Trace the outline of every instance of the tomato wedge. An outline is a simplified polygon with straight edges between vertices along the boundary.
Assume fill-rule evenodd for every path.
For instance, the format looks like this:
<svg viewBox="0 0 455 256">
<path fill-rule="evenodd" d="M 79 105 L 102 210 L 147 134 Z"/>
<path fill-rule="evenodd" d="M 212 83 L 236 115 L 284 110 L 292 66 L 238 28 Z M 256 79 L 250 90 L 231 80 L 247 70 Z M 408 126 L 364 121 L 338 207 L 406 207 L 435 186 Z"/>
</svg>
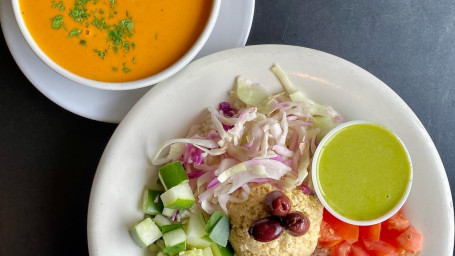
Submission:
<svg viewBox="0 0 455 256">
<path fill-rule="evenodd" d="M 320 227 L 320 235 L 318 240 L 319 244 L 323 246 L 324 247 L 331 247 L 339 243 L 343 240 L 341 236 L 336 235 L 334 231 L 328 223 L 323 220 L 322 221 Z"/>
<path fill-rule="evenodd" d="M 408 219 L 399 212 L 398 213 L 394 215 L 390 218 L 383 222 L 382 225 L 385 230 L 392 231 L 396 231 L 401 232 L 405 230 L 409 227 L 410 224 Z"/>
<path fill-rule="evenodd" d="M 360 243 L 361 242 L 357 242 L 351 245 L 352 256 L 369 256 L 369 254 L 366 250 Z"/>
<path fill-rule="evenodd" d="M 359 226 L 359 234 L 360 238 L 364 239 L 368 239 L 372 240 L 377 241 L 380 239 L 381 226 L 381 222 L 377 224 L 368 226 Z"/>
<path fill-rule="evenodd" d="M 388 243 L 385 242 L 380 240 L 376 241 L 368 239 L 363 239 L 363 244 L 364 242 L 365 247 L 370 254 L 370 255 L 379 256 L 398 256 L 400 255 L 397 249 Z"/>
<path fill-rule="evenodd" d="M 334 255 L 335 256 L 350 256 L 351 254 L 351 245 L 346 241 L 341 241 L 343 242 L 339 243 L 335 246 Z"/>
<path fill-rule="evenodd" d="M 409 226 L 405 231 L 395 238 L 395 242 L 398 248 L 400 248 L 404 250 L 413 254 L 417 254 L 421 252 L 422 248 L 423 237 L 421 233 L 413 226 Z"/>
<path fill-rule="evenodd" d="M 358 226 L 349 224 L 342 221 L 338 219 L 327 211 L 328 210 L 324 209 L 323 216 L 323 220 L 326 221 L 335 232 L 335 234 L 339 235 L 340 236 L 350 244 L 352 244 L 358 241 L 359 235 L 359 228 Z"/>
</svg>

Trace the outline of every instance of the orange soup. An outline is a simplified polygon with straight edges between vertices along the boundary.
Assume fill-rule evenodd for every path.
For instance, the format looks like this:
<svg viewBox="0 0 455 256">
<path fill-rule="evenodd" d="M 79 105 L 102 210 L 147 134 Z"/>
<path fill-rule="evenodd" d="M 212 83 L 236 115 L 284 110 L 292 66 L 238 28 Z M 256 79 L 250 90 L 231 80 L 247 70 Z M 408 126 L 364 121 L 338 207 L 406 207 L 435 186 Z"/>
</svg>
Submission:
<svg viewBox="0 0 455 256">
<path fill-rule="evenodd" d="M 157 73 L 172 65 L 190 49 L 200 35 L 208 20 L 213 3 L 211 0 L 61 0 L 20 0 L 20 7 L 25 23 L 33 38 L 44 53 L 55 62 L 72 73 L 89 79 L 107 82 L 126 82 L 144 78 Z"/>
</svg>

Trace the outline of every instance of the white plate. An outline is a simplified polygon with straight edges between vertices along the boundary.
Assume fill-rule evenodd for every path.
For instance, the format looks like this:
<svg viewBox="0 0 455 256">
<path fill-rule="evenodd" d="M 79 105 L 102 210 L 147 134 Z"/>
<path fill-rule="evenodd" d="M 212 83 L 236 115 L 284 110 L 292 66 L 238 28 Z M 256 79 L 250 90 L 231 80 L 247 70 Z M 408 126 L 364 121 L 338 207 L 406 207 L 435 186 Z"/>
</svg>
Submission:
<svg viewBox="0 0 455 256">
<path fill-rule="evenodd" d="M 281 86 L 269 69 L 273 63 L 279 63 L 288 74 L 293 83 L 311 98 L 323 104 L 331 105 L 343 115 L 346 120 L 360 119 L 379 122 L 391 128 L 403 141 L 409 150 L 414 168 L 414 176 L 413 187 L 405 207 L 405 213 L 424 236 L 423 251 L 422 256 L 435 256 L 452 255 L 454 239 L 454 216 L 452 199 L 448 181 L 443 165 L 434 144 L 423 126 L 411 109 L 386 85 L 371 74 L 349 62 L 334 56 L 314 50 L 292 46 L 266 46 L 253 46 L 225 51 L 195 61 L 172 78 L 153 87 L 133 108 L 121 123 L 108 144 L 99 165 L 92 188 L 88 214 L 88 244 L 91 255 L 141 255 L 141 250 L 137 248 L 129 237 L 128 228 L 143 217 L 140 207 L 141 194 L 145 186 L 149 186 L 156 169 L 149 166 L 147 158 L 162 141 L 184 135 L 190 124 L 194 122 L 203 110 L 210 106 L 216 107 L 219 102 L 227 99 L 227 93 L 232 88 L 234 79 L 238 75 L 243 75 L 266 86 L 272 91 L 282 91 Z"/>
<path fill-rule="evenodd" d="M 1 23 L 5 39 L 16 62 L 24 74 L 35 87 L 48 98 L 60 106 L 78 115 L 95 120 L 114 123 L 119 123 L 131 108 L 152 86 L 128 91 L 114 91 L 102 90 L 81 85 L 63 77 L 52 70 L 47 66 L 35 55 L 22 36 L 15 20 L 10 0 L 0 0 Z M 213 31 L 206 44 L 196 57 L 197 58 L 219 51 L 245 45 L 251 27 L 254 10 L 254 0 L 228 0 L 222 2 L 218 18 Z"/>
</svg>

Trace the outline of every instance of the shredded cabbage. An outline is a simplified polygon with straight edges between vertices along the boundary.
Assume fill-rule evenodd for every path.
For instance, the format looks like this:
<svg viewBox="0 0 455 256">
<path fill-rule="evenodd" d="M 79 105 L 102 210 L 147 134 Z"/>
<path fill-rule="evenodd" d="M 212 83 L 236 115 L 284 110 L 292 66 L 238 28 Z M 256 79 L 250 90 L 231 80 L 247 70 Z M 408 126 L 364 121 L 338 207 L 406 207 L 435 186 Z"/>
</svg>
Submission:
<svg viewBox="0 0 455 256">
<path fill-rule="evenodd" d="M 204 122 L 191 126 L 186 138 L 173 139 L 162 144 L 150 159 L 152 164 L 159 165 L 174 161 L 182 161 L 190 179 L 193 191 L 199 202 L 199 206 L 209 214 L 221 209 L 228 214 L 227 206 L 228 202 L 241 202 L 247 200 L 250 192 L 249 183 L 268 182 L 281 188 L 300 187 L 304 193 L 311 193 L 311 180 L 308 176 L 311 160 L 318 143 L 326 133 L 344 119 L 331 107 L 320 104 L 310 99 L 294 86 L 284 70 L 276 64 L 271 69 L 283 86 L 284 92 L 276 94 L 269 93 L 265 87 L 244 77 L 237 77 L 235 86 L 230 94 L 233 99 L 229 102 L 220 102 L 217 109 L 210 106 L 207 110 L 207 117 Z"/>
</svg>

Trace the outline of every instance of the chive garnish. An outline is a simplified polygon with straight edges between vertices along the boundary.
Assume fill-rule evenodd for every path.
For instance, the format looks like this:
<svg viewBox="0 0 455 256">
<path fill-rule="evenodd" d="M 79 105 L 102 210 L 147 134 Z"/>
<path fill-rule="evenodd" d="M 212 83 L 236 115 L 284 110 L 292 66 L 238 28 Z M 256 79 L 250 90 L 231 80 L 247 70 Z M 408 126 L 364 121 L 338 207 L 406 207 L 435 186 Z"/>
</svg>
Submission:
<svg viewBox="0 0 455 256">
<path fill-rule="evenodd" d="M 62 15 L 59 15 L 55 16 L 52 20 L 51 28 L 52 27 L 54 29 L 59 29 L 63 24 L 63 17 Z"/>
</svg>

